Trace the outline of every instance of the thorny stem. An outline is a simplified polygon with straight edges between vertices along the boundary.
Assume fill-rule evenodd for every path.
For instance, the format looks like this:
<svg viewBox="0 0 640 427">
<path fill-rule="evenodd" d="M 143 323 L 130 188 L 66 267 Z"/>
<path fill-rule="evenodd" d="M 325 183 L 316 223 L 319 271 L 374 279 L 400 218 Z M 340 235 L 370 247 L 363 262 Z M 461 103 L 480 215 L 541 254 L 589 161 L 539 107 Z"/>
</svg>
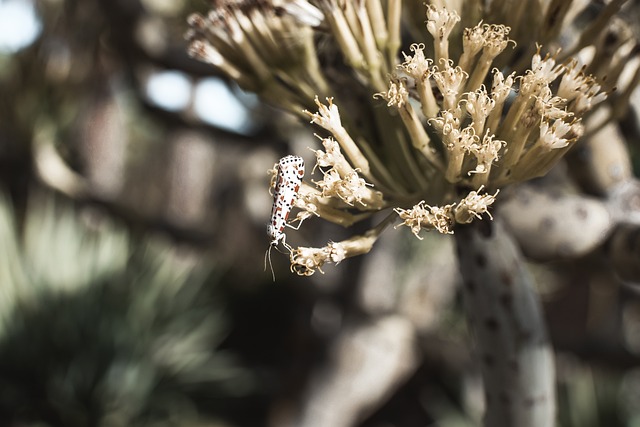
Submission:
<svg viewBox="0 0 640 427">
<path fill-rule="evenodd" d="M 521 254 L 512 239 L 499 220 L 476 222 L 456 228 L 455 236 L 463 282 L 463 292 L 468 323 L 476 339 L 479 356 L 482 362 L 482 371 L 486 400 L 485 427 L 551 427 L 555 425 L 555 372 L 552 353 L 547 337 L 545 324 L 532 277 L 526 268 Z"/>
</svg>

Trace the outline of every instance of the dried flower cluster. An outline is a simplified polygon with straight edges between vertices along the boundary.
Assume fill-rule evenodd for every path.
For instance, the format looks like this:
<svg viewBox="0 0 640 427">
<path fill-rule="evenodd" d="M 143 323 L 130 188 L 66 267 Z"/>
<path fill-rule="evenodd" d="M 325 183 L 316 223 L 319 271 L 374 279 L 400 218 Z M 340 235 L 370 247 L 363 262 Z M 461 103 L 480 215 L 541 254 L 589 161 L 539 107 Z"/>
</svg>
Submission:
<svg viewBox="0 0 640 427">
<path fill-rule="evenodd" d="M 326 132 L 320 138 L 324 149 L 315 151 L 321 179 L 302 184 L 295 206 L 300 209 L 295 220 L 302 221 L 314 215 L 346 227 L 387 208 L 391 213 L 368 233 L 321 248 L 298 248 L 291 251 L 292 271 L 309 276 L 328 262 L 337 263 L 346 258 L 368 252 L 382 230 L 399 216 L 417 237 L 422 228 L 452 234 L 456 223 L 468 223 L 488 212 L 502 187 L 546 174 L 585 132 L 584 117 L 607 98 L 608 89 L 587 71 L 591 70 L 600 76 L 609 73 L 616 79 L 620 74 L 619 65 L 635 53 L 628 51 L 611 64 L 611 69 L 595 68 L 584 59 L 561 58 L 557 37 L 564 23 L 577 14 L 582 6 L 572 2 L 556 11 L 550 5 L 533 18 L 541 23 L 537 36 L 554 52 L 545 54 L 526 36 L 524 11 L 528 2 L 507 2 L 478 7 L 477 25 L 459 29 L 460 22 L 469 23 L 454 10 L 462 10 L 462 5 L 446 7 L 435 0 L 426 7 L 426 30 L 434 43 L 413 43 L 400 61 L 400 26 L 403 5 L 402 1 L 268 0 L 248 1 L 221 3 L 206 16 L 194 15 L 190 18 L 190 54 L 209 63 L 247 89 L 255 91 L 266 101 L 307 117 Z M 569 52 L 578 53 L 586 46 L 595 47 L 594 62 L 605 48 L 606 23 L 621 4 L 612 1 L 607 7 L 607 20 L 596 20 Z M 482 22 L 490 12 L 497 16 L 517 16 L 508 22 L 516 28 Z M 528 61 L 528 69 L 515 60 L 515 49 Z M 509 36 L 514 32 L 526 46 L 520 47 Z M 310 100 L 315 100 L 317 112 L 310 112 Z M 324 53 L 317 46 L 330 45 Z M 545 17 L 555 13 L 555 22 Z M 617 114 L 614 106 L 609 117 Z"/>
</svg>

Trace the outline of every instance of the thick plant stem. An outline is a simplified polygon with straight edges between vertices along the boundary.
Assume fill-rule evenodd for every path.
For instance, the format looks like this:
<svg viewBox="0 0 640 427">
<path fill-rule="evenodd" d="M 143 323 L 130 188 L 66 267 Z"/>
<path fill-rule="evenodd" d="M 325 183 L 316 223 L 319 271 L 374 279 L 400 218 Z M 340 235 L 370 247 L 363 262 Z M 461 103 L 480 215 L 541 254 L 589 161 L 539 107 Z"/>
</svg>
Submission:
<svg viewBox="0 0 640 427">
<path fill-rule="evenodd" d="M 461 273 L 464 281 L 463 291 L 468 322 L 477 342 L 477 351 L 481 360 L 486 404 L 484 423 L 485 427 L 546 427 L 555 425 L 555 372 L 552 353 L 547 337 L 539 301 L 533 285 L 533 279 L 523 263 L 522 256 L 511 237 L 498 220 L 492 221 L 478 221 L 456 229 L 455 235 Z"/>
</svg>

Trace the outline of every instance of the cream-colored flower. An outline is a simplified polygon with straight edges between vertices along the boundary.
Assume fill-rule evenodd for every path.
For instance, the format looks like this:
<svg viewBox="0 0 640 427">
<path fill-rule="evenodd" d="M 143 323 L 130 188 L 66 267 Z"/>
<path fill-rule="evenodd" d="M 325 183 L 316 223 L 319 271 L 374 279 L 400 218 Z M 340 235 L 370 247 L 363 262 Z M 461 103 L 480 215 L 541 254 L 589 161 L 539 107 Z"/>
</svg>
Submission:
<svg viewBox="0 0 640 427">
<path fill-rule="evenodd" d="M 311 117 L 311 122 L 320 126 L 330 132 L 339 132 L 342 126 L 340 115 L 337 106 L 333 104 L 333 98 L 327 98 L 328 105 L 322 104 L 316 95 L 315 102 L 318 107 L 318 113 L 311 113 L 307 110 L 303 111 Z"/>
<path fill-rule="evenodd" d="M 423 239 L 419 234 L 422 229 L 431 230 L 435 229 L 444 234 L 453 234 L 452 228 L 454 224 L 453 211 L 454 205 L 436 206 L 427 205 L 424 201 L 421 201 L 410 209 L 395 208 L 394 210 L 403 221 L 402 225 L 408 226 L 416 237 L 421 240 Z"/>
<path fill-rule="evenodd" d="M 477 133 L 481 133 L 484 128 L 485 122 L 491 112 L 495 106 L 495 101 L 489 96 L 483 84 L 480 88 L 473 92 L 468 92 L 465 100 L 464 101 L 464 105 L 467 112 L 470 116 L 473 123 L 473 126 Z"/>
<path fill-rule="evenodd" d="M 552 124 L 544 120 L 540 126 L 540 132 L 539 143 L 548 150 L 563 148 L 567 146 L 569 142 L 564 136 L 568 133 L 571 128 L 571 124 L 567 123 L 560 119 L 556 119 Z"/>
<path fill-rule="evenodd" d="M 462 224 L 469 223 L 474 219 L 481 219 L 483 214 L 487 214 L 489 218 L 493 219 L 493 218 L 488 208 L 495 202 L 499 189 L 493 194 L 479 194 L 484 188 L 484 186 L 480 186 L 478 190 L 469 192 L 470 193 L 455 206 L 455 221 Z"/>
<path fill-rule="evenodd" d="M 408 100 L 409 93 L 404 82 L 400 79 L 393 78 L 390 84 L 387 92 L 382 92 L 374 95 L 374 97 L 378 97 L 382 98 L 387 101 L 387 107 L 395 107 L 399 109 L 405 106 Z"/>
<path fill-rule="evenodd" d="M 383 228 L 399 216 L 417 237 L 422 229 L 453 233 L 456 225 L 491 216 L 490 211 L 500 188 L 546 174 L 578 140 L 590 111 L 608 97 L 600 79 L 609 71 L 616 78 L 630 53 L 615 59 L 615 70 L 604 59 L 606 19 L 579 38 L 578 45 L 559 50 L 562 21 L 576 15 L 563 8 L 555 25 L 541 18 L 552 12 L 549 4 L 525 3 L 516 10 L 539 14 L 533 22 L 543 22 L 540 28 L 523 25 L 522 15 L 510 16 L 515 4 L 499 8 L 480 2 L 474 10 L 478 17 L 470 28 L 459 28 L 460 22 L 470 23 L 468 11 L 447 9 L 444 2 L 429 2 L 424 14 L 404 13 L 407 22 L 420 15 L 419 26 L 402 33 L 403 9 L 417 6 L 399 1 L 265 0 L 258 2 L 218 2 L 212 13 L 190 17 L 190 53 L 271 103 L 306 118 L 319 129 L 322 147 L 315 150 L 315 177 L 304 181 L 294 202 L 296 220 L 300 222 L 314 216 L 346 227 L 385 210 L 394 210 L 368 233 L 320 248 L 297 248 L 291 252 L 292 271 L 307 275 L 321 270 L 325 263 L 336 263 L 369 250 Z M 575 53 L 590 44 L 598 64 L 585 65 L 560 54 Z M 425 35 L 401 51 L 404 34 Z M 532 32 L 554 52 L 549 54 L 529 36 Z M 613 108 L 603 124 L 622 109 Z M 326 43 L 327 53 L 317 50 Z M 607 11 L 613 11 L 615 6 L 606 5 Z"/>
<path fill-rule="evenodd" d="M 426 25 L 427 29 L 436 40 L 439 41 L 448 39 L 454 27 L 460 20 L 460 16 L 454 11 L 450 11 L 446 9 L 437 7 L 433 5 L 428 5 L 426 14 L 427 18 L 427 22 Z"/>
<path fill-rule="evenodd" d="M 427 7 L 426 17 L 427 16 L 426 28 L 434 39 L 435 57 L 435 62 L 447 61 L 449 58 L 449 37 L 455 26 L 460 20 L 460 16 L 454 11 L 447 10 L 446 8 L 441 8 L 430 4 Z"/>
<path fill-rule="evenodd" d="M 495 139 L 494 135 L 490 134 L 489 128 L 480 142 L 471 146 L 469 150 L 476 158 L 476 168 L 467 172 L 470 174 L 484 174 L 485 178 L 480 180 L 484 183 L 488 180 L 488 176 L 491 169 L 491 165 L 498 159 L 500 149 L 505 146 L 505 142 L 500 140 Z"/>
<path fill-rule="evenodd" d="M 432 76 L 438 88 L 444 97 L 443 108 L 449 110 L 456 108 L 464 84 L 469 76 L 461 67 L 453 67 L 453 61 L 449 60 L 447 61 L 443 60 L 440 64 L 440 68 L 434 68 L 438 71 L 433 72 Z"/>
<path fill-rule="evenodd" d="M 429 76 L 431 72 L 431 68 L 433 64 L 433 60 L 425 57 L 424 53 L 425 45 L 421 43 L 415 43 L 410 46 L 410 50 L 415 54 L 412 56 L 408 55 L 402 51 L 405 61 L 398 66 L 403 69 L 405 73 L 406 73 L 418 82 L 424 82 Z"/>
</svg>

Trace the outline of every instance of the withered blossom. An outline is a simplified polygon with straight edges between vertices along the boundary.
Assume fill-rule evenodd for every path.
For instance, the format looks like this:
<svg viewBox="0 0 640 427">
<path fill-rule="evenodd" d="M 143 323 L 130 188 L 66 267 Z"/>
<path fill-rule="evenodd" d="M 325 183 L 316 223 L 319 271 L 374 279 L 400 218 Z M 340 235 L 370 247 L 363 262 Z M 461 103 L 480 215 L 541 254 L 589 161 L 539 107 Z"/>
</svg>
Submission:
<svg viewBox="0 0 640 427">
<path fill-rule="evenodd" d="M 206 16 L 196 14 L 189 18 L 190 54 L 210 64 L 244 88 L 258 93 L 265 101 L 307 118 L 324 132 L 319 138 L 324 148 L 315 150 L 319 178 L 304 182 L 295 203 L 297 222 L 315 216 L 346 227 L 385 210 L 388 214 L 368 233 L 319 248 L 296 248 L 291 253 L 292 271 L 306 276 L 320 270 L 323 265 L 368 252 L 382 230 L 399 218 L 417 237 L 422 229 L 454 234 L 456 225 L 491 216 L 489 210 L 502 187 L 544 175 L 571 149 L 585 132 L 585 120 L 592 109 L 604 102 L 613 86 L 603 86 L 603 78 L 610 71 L 617 78 L 621 62 L 635 54 L 630 50 L 611 65 L 615 69 L 597 68 L 582 55 L 570 58 L 565 53 L 579 54 L 584 47 L 596 48 L 595 59 L 605 46 L 600 40 L 607 35 L 609 20 L 596 19 L 573 46 L 562 46 L 559 37 L 563 23 L 570 22 L 584 6 L 575 1 L 555 10 L 555 1 L 544 10 L 533 10 L 529 2 L 491 2 L 490 6 L 462 7 L 463 2 L 430 1 L 420 13 L 423 24 L 407 22 L 412 34 L 425 38 L 401 49 L 401 8 L 416 8 L 399 0 L 377 1 L 300 0 L 219 2 Z M 618 1 L 605 6 L 609 17 L 621 7 Z M 613 103 L 610 116 L 596 126 L 600 126 L 619 112 Z M 533 31 L 528 31 L 528 19 L 541 24 Z"/>
</svg>

